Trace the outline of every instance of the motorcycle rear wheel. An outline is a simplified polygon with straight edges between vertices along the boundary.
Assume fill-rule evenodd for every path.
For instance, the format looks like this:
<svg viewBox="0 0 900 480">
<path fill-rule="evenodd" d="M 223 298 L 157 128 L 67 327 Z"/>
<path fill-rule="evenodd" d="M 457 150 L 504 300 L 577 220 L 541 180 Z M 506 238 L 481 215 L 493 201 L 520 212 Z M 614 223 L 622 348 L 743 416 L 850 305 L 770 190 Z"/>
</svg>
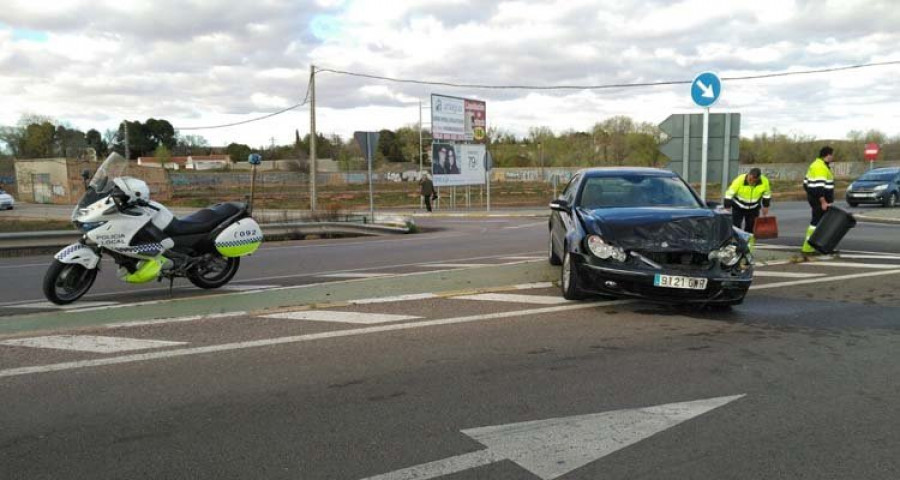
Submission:
<svg viewBox="0 0 900 480">
<path fill-rule="evenodd" d="M 46 298 L 54 304 L 63 305 L 71 303 L 79 299 L 90 289 L 96 278 L 98 269 L 88 269 L 80 264 L 63 263 L 55 259 L 46 272 L 43 282 L 43 291 Z"/>
<path fill-rule="evenodd" d="M 195 267 L 187 276 L 188 280 L 193 284 L 198 287 L 206 289 L 213 289 L 218 288 L 228 283 L 234 276 L 237 272 L 240 264 L 240 257 L 216 257 L 211 264 Z"/>
</svg>

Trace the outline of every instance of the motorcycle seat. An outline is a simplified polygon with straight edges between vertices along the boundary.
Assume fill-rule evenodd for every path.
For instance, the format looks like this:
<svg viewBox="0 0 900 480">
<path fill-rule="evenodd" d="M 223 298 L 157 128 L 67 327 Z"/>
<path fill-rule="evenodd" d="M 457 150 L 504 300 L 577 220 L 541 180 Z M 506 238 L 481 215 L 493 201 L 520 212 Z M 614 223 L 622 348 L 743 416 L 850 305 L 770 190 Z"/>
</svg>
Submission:
<svg viewBox="0 0 900 480">
<path fill-rule="evenodd" d="M 174 237 L 188 235 L 193 235 L 207 233 L 211 232 L 225 220 L 233 216 L 246 209 L 245 204 L 229 202 L 216 204 L 198 211 L 182 218 L 174 218 L 168 226 L 164 229 L 164 233 Z"/>
</svg>

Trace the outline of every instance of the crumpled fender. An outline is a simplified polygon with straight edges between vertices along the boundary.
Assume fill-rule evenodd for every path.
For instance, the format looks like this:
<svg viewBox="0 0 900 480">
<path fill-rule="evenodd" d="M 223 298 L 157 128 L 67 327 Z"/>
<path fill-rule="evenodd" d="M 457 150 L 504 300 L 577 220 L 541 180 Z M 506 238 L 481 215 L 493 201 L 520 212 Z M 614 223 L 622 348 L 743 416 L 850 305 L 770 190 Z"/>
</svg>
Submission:
<svg viewBox="0 0 900 480">
<path fill-rule="evenodd" d="M 62 263 L 71 264 L 80 264 L 89 269 L 95 269 L 98 265 L 100 261 L 100 257 L 89 247 L 78 243 L 67 246 L 55 254 L 54 258 Z"/>
</svg>

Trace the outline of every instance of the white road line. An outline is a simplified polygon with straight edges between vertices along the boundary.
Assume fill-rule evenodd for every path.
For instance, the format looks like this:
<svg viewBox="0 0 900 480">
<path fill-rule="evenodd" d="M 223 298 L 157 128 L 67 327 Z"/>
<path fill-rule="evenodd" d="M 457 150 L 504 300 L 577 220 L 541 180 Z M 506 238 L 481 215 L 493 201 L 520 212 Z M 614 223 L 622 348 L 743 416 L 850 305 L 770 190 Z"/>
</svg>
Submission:
<svg viewBox="0 0 900 480">
<path fill-rule="evenodd" d="M 244 316 L 249 314 L 246 312 L 228 312 L 224 313 L 207 315 L 199 315 L 158 319 L 107 324 L 103 326 L 108 329 L 160 325 L 178 323 L 183 323 L 200 320 L 215 319 Z"/>
<path fill-rule="evenodd" d="M 439 296 L 433 293 L 423 293 L 419 294 L 412 294 L 375 298 L 371 298 L 349 301 L 348 304 L 353 305 L 358 305 L 375 304 L 395 302 L 428 299 L 439 298 Z"/>
<path fill-rule="evenodd" d="M 286 312 L 261 316 L 262 318 L 279 319 L 320 321 L 326 322 L 360 324 L 376 324 L 419 319 L 423 317 L 416 316 L 387 314 L 366 313 L 358 312 L 346 312 L 330 310 L 310 310 L 304 311 Z"/>
<path fill-rule="evenodd" d="M 779 282 L 761 285 L 752 285 L 749 290 L 757 290 L 788 287 L 809 284 L 819 284 L 829 282 L 839 281 L 870 277 L 896 274 L 900 273 L 900 269 L 885 271 L 871 272 L 838 276 L 799 280 L 795 281 Z"/>
<path fill-rule="evenodd" d="M 822 273 L 808 273 L 788 272 L 766 271 L 760 271 L 756 270 L 753 274 L 754 277 L 772 277 L 795 278 L 808 278 L 826 276 L 826 274 Z"/>
<path fill-rule="evenodd" d="M 542 256 L 511 256 L 509 257 L 502 257 L 501 260 L 540 260 L 546 258 Z"/>
<path fill-rule="evenodd" d="M 415 265 L 416 267 L 429 268 L 464 268 L 479 267 L 494 266 L 498 266 L 501 264 L 487 264 L 465 263 L 430 263 L 426 264 L 419 264 Z"/>
<path fill-rule="evenodd" d="M 546 226 L 547 225 L 547 221 L 540 221 L 542 222 L 537 222 L 520 225 L 505 227 L 502 228 L 505 229 L 510 229 L 508 230 L 517 229 L 530 228 L 535 226 L 542 225 Z"/>
<path fill-rule="evenodd" d="M 118 304 L 118 302 L 110 302 L 96 301 L 92 302 L 88 301 L 89 302 L 82 302 L 65 305 L 58 305 L 51 302 L 39 302 L 15 305 L 8 305 L 9 308 L 32 308 L 68 310 L 109 306 Z"/>
<path fill-rule="evenodd" d="M 390 276 L 395 274 L 383 273 L 359 273 L 347 272 L 345 273 L 337 273 L 329 274 L 317 275 L 318 277 L 329 278 L 369 278 Z"/>
<path fill-rule="evenodd" d="M 265 285 L 243 284 L 229 284 L 223 286 L 219 288 L 220 290 L 235 291 L 258 290 L 263 290 L 280 287 L 282 285 Z"/>
<path fill-rule="evenodd" d="M 900 256 L 887 254 L 883 255 L 863 254 L 845 254 L 841 253 L 840 258 L 853 259 L 871 259 L 894 260 L 900 260 Z"/>
<path fill-rule="evenodd" d="M 550 288 L 554 286 L 552 282 L 537 282 L 539 283 L 534 283 L 514 285 L 512 288 L 516 290 L 539 289 Z"/>
<path fill-rule="evenodd" d="M 842 262 L 829 261 L 825 262 L 807 262 L 801 263 L 801 265 L 812 266 L 830 267 L 851 268 L 874 269 L 885 269 L 885 270 L 898 268 L 898 265 L 894 264 L 876 264 L 864 263 Z"/>
<path fill-rule="evenodd" d="M 184 342 L 176 342 L 113 337 L 82 335 L 57 335 L 55 336 L 47 336 L 15 339 L 0 341 L 0 345 L 46 349 L 64 350 L 97 353 L 110 353 L 168 347 L 187 344 Z"/>
<path fill-rule="evenodd" d="M 577 304 L 538 308 L 529 310 L 507 312 L 405 323 L 373 326 L 303 335 L 259 340 L 146 353 L 99 359 L 0 370 L 0 378 L 30 375 L 35 374 L 131 363 L 207 354 L 281 345 L 388 332 L 476 322 L 491 320 L 561 312 L 626 304 L 634 302 L 632 300 L 616 300 L 604 302 L 581 302 Z"/>
<path fill-rule="evenodd" d="M 569 303 L 573 302 L 558 296 L 547 296 L 527 295 L 513 294 L 491 293 L 483 293 L 485 294 L 466 295 L 453 297 L 451 298 L 464 300 L 487 301 L 504 302 L 548 305 Z"/>
</svg>

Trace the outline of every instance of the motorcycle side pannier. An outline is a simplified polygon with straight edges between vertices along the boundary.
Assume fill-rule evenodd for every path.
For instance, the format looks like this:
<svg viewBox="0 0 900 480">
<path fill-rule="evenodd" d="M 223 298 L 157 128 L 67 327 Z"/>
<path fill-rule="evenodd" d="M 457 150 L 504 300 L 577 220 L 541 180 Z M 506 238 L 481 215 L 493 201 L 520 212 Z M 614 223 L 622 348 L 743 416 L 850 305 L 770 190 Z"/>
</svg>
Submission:
<svg viewBox="0 0 900 480">
<path fill-rule="evenodd" d="M 240 257 L 254 253 L 258 249 L 262 242 L 264 237 L 261 229 L 257 222 L 251 218 L 244 218 L 229 226 L 216 237 L 214 243 L 217 250 L 223 257 Z"/>
<path fill-rule="evenodd" d="M 809 244 L 821 253 L 826 254 L 833 253 L 839 243 L 848 231 L 856 225 L 856 221 L 852 214 L 831 205 L 821 219 L 815 230 L 809 239 Z"/>
</svg>

